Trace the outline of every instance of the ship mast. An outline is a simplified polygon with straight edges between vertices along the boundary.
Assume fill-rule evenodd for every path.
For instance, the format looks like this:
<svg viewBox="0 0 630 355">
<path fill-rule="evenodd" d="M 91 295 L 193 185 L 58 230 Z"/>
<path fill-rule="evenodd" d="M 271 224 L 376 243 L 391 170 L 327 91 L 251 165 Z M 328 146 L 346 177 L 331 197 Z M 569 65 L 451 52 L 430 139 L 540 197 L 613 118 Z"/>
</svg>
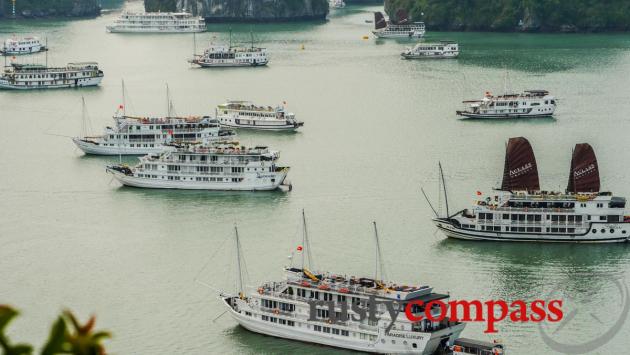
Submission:
<svg viewBox="0 0 630 355">
<path fill-rule="evenodd" d="M 314 268 L 312 258 L 310 243 L 308 236 L 308 233 L 304 209 L 302 210 L 303 230 L 303 235 L 302 244 L 306 251 L 306 255 L 302 252 L 302 269 L 303 271 L 306 265 L 309 269 Z"/>
<path fill-rule="evenodd" d="M 375 221 L 373 221 L 374 232 L 376 253 L 375 254 L 375 276 L 374 278 L 377 282 L 379 279 L 379 272 L 380 274 L 380 280 L 384 280 L 385 276 L 383 260 L 378 233 L 377 225 Z"/>
<path fill-rule="evenodd" d="M 439 162 L 439 170 L 441 178 L 443 190 L 445 201 L 446 213 L 446 217 L 449 218 L 450 216 L 448 202 L 448 197 L 445 183 L 443 171 L 441 164 L 441 162 Z"/>
<path fill-rule="evenodd" d="M 124 79 L 121 79 L 122 87 L 122 103 L 123 117 L 127 116 L 126 115 L 126 101 L 125 88 Z"/>
<path fill-rule="evenodd" d="M 238 280 L 237 289 L 239 297 L 242 298 L 243 296 L 243 282 L 241 266 L 241 248 L 238 231 L 236 224 L 235 224 L 234 228 L 235 232 L 235 243 L 237 258 Z"/>
<path fill-rule="evenodd" d="M 168 83 L 166 83 L 166 89 L 167 107 L 167 118 L 170 118 L 171 116 L 172 108 L 172 104 L 170 99 L 170 95 Z"/>
</svg>

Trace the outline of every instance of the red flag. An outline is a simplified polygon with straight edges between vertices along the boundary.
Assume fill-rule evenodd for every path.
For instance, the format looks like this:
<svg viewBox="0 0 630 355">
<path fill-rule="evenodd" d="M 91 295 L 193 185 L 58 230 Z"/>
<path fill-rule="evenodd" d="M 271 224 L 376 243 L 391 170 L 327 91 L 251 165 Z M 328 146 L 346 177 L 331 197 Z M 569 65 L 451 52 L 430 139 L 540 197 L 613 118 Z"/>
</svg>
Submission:
<svg viewBox="0 0 630 355">
<path fill-rule="evenodd" d="M 302 251 L 303 249 L 301 245 L 297 247 L 298 252 L 299 251 Z"/>
<path fill-rule="evenodd" d="M 168 133 L 169 135 L 173 135 L 173 131 L 170 129 L 169 128 Z"/>
<path fill-rule="evenodd" d="M 125 108 L 124 107 L 121 103 L 118 108 L 121 109 Z"/>
<path fill-rule="evenodd" d="M 477 191 L 476 193 L 479 197 L 480 195 L 481 197 L 482 193 L 481 191 Z"/>
</svg>

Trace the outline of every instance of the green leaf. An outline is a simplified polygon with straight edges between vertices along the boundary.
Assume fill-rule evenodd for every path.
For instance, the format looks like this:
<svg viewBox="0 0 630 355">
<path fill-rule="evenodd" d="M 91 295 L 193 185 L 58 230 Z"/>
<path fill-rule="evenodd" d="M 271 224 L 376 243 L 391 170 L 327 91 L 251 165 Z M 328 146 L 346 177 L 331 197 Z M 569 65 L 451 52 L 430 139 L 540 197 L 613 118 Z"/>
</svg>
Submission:
<svg viewBox="0 0 630 355">
<path fill-rule="evenodd" d="M 48 339 L 41 353 L 43 355 L 52 355 L 64 352 L 64 345 L 66 342 L 66 324 L 63 318 L 59 317 L 53 325 Z"/>
<path fill-rule="evenodd" d="M 4 305 L 0 305 L 0 334 L 2 334 L 4 330 L 5 327 L 9 324 L 11 320 L 19 314 L 19 312 L 9 306 Z"/>
</svg>

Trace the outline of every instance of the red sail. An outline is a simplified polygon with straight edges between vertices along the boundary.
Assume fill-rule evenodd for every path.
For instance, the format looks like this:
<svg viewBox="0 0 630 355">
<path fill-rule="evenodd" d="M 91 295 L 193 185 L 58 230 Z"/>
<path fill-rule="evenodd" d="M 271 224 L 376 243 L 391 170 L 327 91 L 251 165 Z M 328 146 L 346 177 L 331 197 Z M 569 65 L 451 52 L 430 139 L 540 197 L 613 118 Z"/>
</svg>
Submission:
<svg viewBox="0 0 630 355">
<path fill-rule="evenodd" d="M 387 27 L 387 23 L 384 16 L 381 12 L 375 12 L 374 15 L 375 19 L 374 21 L 375 25 L 375 29 L 381 29 Z"/>
<path fill-rule="evenodd" d="M 409 17 L 407 11 L 403 9 L 399 9 L 396 13 L 396 24 L 403 25 L 409 23 Z"/>
<path fill-rule="evenodd" d="M 587 143 L 583 143 L 581 144 L 576 144 L 572 157 L 567 191 L 575 193 L 582 192 L 600 192 L 600 180 L 597 160 L 593 148 Z"/>
<path fill-rule="evenodd" d="M 531 146 L 528 140 L 522 137 L 518 137 L 509 139 L 506 151 L 504 171 L 501 190 L 508 191 L 520 190 L 535 191 L 540 190 L 537 166 L 534 154 Z"/>
</svg>

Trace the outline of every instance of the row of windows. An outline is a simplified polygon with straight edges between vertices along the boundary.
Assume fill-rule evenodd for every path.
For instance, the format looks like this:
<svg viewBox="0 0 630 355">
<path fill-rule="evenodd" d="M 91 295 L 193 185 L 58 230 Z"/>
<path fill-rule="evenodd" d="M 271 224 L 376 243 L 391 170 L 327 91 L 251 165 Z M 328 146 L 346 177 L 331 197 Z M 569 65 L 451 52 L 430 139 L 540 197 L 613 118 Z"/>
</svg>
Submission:
<svg viewBox="0 0 630 355">
<path fill-rule="evenodd" d="M 282 325 L 293 326 L 295 326 L 295 322 L 290 320 L 280 319 L 275 317 L 271 317 L 264 315 L 262 317 L 263 322 L 264 321 L 268 321 L 274 323 L 278 323 Z"/>
<path fill-rule="evenodd" d="M 542 221 L 542 215 L 538 214 L 509 214 L 505 213 L 500 215 L 503 220 L 519 221 L 538 222 Z M 581 223 L 584 217 L 580 215 L 546 215 L 546 220 L 550 220 L 553 222 L 574 222 Z M 481 220 L 491 220 L 495 219 L 495 215 L 493 213 L 479 213 L 478 218 Z M 600 216 L 600 220 L 606 220 L 606 216 Z M 496 215 L 498 219 L 499 214 Z"/>
<path fill-rule="evenodd" d="M 349 336 L 349 331 L 345 330 L 342 330 L 334 328 L 316 325 L 315 324 L 314 329 L 316 331 L 327 333 L 331 333 L 336 335 Z"/>
</svg>

